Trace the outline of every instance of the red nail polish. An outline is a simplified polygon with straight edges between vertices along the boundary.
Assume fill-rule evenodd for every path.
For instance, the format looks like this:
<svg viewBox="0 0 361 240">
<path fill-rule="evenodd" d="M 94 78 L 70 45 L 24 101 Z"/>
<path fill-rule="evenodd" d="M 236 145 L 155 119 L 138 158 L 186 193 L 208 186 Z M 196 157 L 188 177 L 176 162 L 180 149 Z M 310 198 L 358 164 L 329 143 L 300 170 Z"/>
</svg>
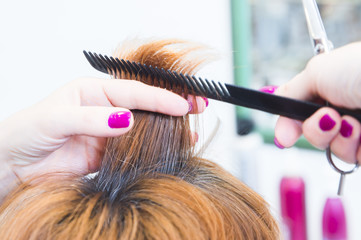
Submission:
<svg viewBox="0 0 361 240">
<path fill-rule="evenodd" d="M 282 145 L 281 145 L 277 139 L 278 138 L 274 138 L 274 143 L 278 148 L 282 149 L 286 148 Z"/>
<path fill-rule="evenodd" d="M 332 129 L 336 124 L 336 122 L 327 114 L 326 114 L 320 119 L 319 124 L 320 129 L 324 131 L 328 131 Z"/>
<path fill-rule="evenodd" d="M 266 93 L 268 93 L 273 94 L 278 87 L 279 86 L 275 86 L 271 85 L 272 86 L 265 86 L 259 89 L 259 91 Z"/>
<path fill-rule="evenodd" d="M 127 111 L 119 111 L 111 114 L 108 119 L 108 126 L 111 128 L 125 128 L 129 126 L 130 125 L 131 113 Z"/>
<path fill-rule="evenodd" d="M 206 104 L 206 108 L 207 106 L 208 108 L 209 102 L 208 98 L 204 97 L 202 97 Z"/>
<path fill-rule="evenodd" d="M 352 125 L 347 122 L 346 120 L 342 120 L 341 125 L 340 133 L 343 137 L 347 138 L 351 136 L 352 134 L 353 129 Z"/>
</svg>

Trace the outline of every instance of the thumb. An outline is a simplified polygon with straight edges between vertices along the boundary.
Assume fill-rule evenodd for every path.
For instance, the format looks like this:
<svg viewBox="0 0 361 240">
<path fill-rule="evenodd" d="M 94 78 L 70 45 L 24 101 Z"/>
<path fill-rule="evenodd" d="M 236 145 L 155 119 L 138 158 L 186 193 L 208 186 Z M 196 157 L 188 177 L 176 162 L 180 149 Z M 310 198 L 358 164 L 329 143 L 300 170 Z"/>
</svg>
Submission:
<svg viewBox="0 0 361 240">
<path fill-rule="evenodd" d="M 82 106 L 70 106 L 68 107 L 59 107 L 55 110 L 50 111 L 42 122 L 40 128 L 42 128 L 51 135 L 56 138 L 62 138 L 77 135 L 84 135 L 96 137 L 116 137 L 129 131 L 133 125 L 134 120 L 132 114 L 129 109 L 114 107 Z"/>
<path fill-rule="evenodd" d="M 278 147 L 290 147 L 295 144 L 298 139 L 302 134 L 302 125 L 300 121 L 295 120 L 280 116 L 275 127 L 275 142 Z M 302 100 L 307 100 L 312 98 L 313 92 L 311 89 L 309 78 L 306 76 L 306 72 L 304 71 L 296 76 L 290 81 L 283 85 L 277 88 L 274 94 L 286 97 L 291 98 Z"/>
<path fill-rule="evenodd" d="M 278 95 L 299 100 L 312 100 L 315 96 L 316 95 L 314 86 L 313 85 L 313 81 L 311 81 L 311 76 L 308 76 L 308 71 L 304 70 L 298 74 L 292 79 L 286 83 L 278 87 L 274 94 Z"/>
</svg>

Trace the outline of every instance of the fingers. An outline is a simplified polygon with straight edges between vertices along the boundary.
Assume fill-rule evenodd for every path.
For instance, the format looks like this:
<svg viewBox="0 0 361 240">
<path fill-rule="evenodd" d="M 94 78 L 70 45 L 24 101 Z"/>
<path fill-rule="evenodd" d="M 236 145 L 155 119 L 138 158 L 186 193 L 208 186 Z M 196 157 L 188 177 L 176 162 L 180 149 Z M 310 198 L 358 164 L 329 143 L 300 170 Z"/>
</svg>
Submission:
<svg viewBox="0 0 361 240">
<path fill-rule="evenodd" d="M 188 96 L 187 100 L 189 104 L 190 108 L 189 113 L 194 114 L 202 113 L 205 110 L 208 105 L 208 99 L 203 97 Z"/>
<path fill-rule="evenodd" d="M 77 135 L 84 135 L 96 137 L 113 137 L 118 136 L 127 132 L 131 129 L 134 121 L 132 114 L 128 109 L 111 107 L 58 107 L 53 110 L 49 110 L 47 115 L 39 122 L 39 129 L 55 138 L 62 138 Z"/>
<path fill-rule="evenodd" d="M 275 144 L 280 148 L 290 147 L 295 144 L 298 139 L 301 135 L 303 133 L 306 139 L 315 147 L 323 150 L 330 146 L 332 153 L 341 159 L 349 163 L 361 162 L 361 149 L 360 145 L 361 125 L 355 118 L 348 116 L 341 116 L 334 109 L 325 107 L 317 111 L 309 118 L 302 123 L 301 122 L 283 117 L 279 118 L 276 124 L 275 131 Z"/>
<path fill-rule="evenodd" d="M 316 95 L 315 89 L 317 89 L 313 86 L 314 82 L 310 80 L 312 76 L 309 76 L 308 72 L 307 71 L 303 71 L 297 75 L 291 80 L 283 85 L 279 86 L 275 91 L 274 93 L 277 95 L 302 100 L 307 100 L 311 101 Z"/>
<path fill-rule="evenodd" d="M 275 139 L 274 141 L 277 147 L 281 148 L 281 149 L 286 147 L 287 148 L 292 146 L 296 143 L 298 139 L 302 134 L 302 123 L 299 121 L 291 119 L 284 117 L 279 117 L 276 124 L 275 129 Z"/>
<path fill-rule="evenodd" d="M 307 76 L 309 75 L 307 71 L 303 71 L 297 75 L 290 81 L 283 85 L 279 87 L 274 86 L 270 89 L 266 88 L 260 90 L 267 92 L 286 97 L 302 100 L 312 100 L 316 94 L 314 89 L 315 89 L 311 80 L 311 76 Z M 302 122 L 280 116 L 276 124 L 275 131 L 275 143 L 279 148 L 290 147 L 294 145 L 302 134 Z"/>
<path fill-rule="evenodd" d="M 110 106 L 123 107 L 129 109 L 135 109 L 162 113 L 174 116 L 181 116 L 187 114 L 190 109 L 192 113 L 199 113 L 205 110 L 205 102 L 200 97 L 192 98 L 188 101 L 176 94 L 161 88 L 153 87 L 134 80 L 102 79 L 87 78 L 85 79 L 76 80 L 74 84 L 70 84 L 70 88 L 75 88 L 77 92 L 79 92 L 80 105 L 85 105 L 92 106 L 96 105 L 101 106 Z M 195 107 L 196 103 L 198 107 L 196 112 Z"/>
<path fill-rule="evenodd" d="M 319 149 L 326 149 L 330 145 L 331 141 L 335 138 L 338 133 L 340 129 L 341 122 L 341 118 L 339 114 L 334 110 L 330 108 L 322 108 L 316 112 L 309 118 L 304 122 L 303 127 L 303 131 L 304 135 L 309 142 L 314 146 Z"/>
<path fill-rule="evenodd" d="M 282 149 L 286 147 L 290 147 L 295 144 L 298 139 L 302 134 L 302 123 L 299 121 L 291 119 L 284 117 L 280 116 L 276 124 L 275 131 L 275 135 L 274 142 L 276 146 Z M 273 94 L 278 88 L 277 86 L 266 86 L 262 88 L 261 87 L 260 91 L 267 93 Z"/>
<path fill-rule="evenodd" d="M 208 99 L 200 97 L 189 96 L 187 100 L 178 95 L 164 89 L 154 87 L 132 80 L 116 80 L 92 79 L 81 79 L 74 81 L 56 92 L 41 103 L 36 106 L 42 111 L 41 109 L 47 108 L 47 114 L 40 119 L 39 127 L 59 137 L 75 135 L 87 135 L 97 137 L 108 137 L 117 136 L 129 131 L 133 124 L 133 117 L 128 109 L 137 109 L 161 113 L 176 116 L 180 116 L 190 113 L 199 113 L 204 111 L 208 103 Z"/>
<path fill-rule="evenodd" d="M 359 155 L 361 127 L 359 122 L 355 119 L 349 116 L 341 116 L 334 110 L 330 108 L 322 108 L 305 121 L 303 125 L 303 132 L 305 137 L 311 144 L 320 149 L 325 149 L 330 146 L 332 153 L 344 161 L 351 163 L 355 163 L 357 158 Z"/>
<path fill-rule="evenodd" d="M 333 153 L 341 159 L 349 163 L 354 163 L 358 160 L 356 159 L 361 160 L 361 158 L 357 158 L 358 154 L 358 151 L 360 147 L 360 136 L 361 130 L 360 123 L 355 119 L 351 117 L 347 116 L 343 116 L 341 122 L 340 132 L 331 143 L 331 149 Z"/>
</svg>

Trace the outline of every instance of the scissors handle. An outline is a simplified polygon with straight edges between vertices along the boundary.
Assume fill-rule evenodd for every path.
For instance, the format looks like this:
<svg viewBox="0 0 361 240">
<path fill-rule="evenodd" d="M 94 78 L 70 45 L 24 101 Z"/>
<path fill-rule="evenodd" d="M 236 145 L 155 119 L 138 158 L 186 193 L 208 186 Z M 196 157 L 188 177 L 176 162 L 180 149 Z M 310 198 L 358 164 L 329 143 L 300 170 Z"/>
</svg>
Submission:
<svg viewBox="0 0 361 240">
<path fill-rule="evenodd" d="M 340 176 L 339 184 L 337 194 L 339 196 L 341 196 L 343 191 L 344 182 L 345 178 L 345 174 L 343 173 L 341 173 Z"/>
<path fill-rule="evenodd" d="M 345 179 L 345 176 L 354 172 L 358 169 L 359 166 L 357 162 L 355 164 L 352 169 L 345 171 L 347 170 L 343 170 L 336 166 L 333 159 L 332 158 L 332 153 L 330 149 L 330 147 L 329 146 L 326 150 L 326 156 L 329 163 L 334 170 L 340 174 L 340 178 L 338 188 L 337 195 L 341 196 L 343 192 L 344 183 Z"/>
<path fill-rule="evenodd" d="M 303 0 L 303 5 L 310 37 L 313 47 L 315 56 L 316 55 L 330 52 L 333 48 L 332 42 L 328 40 L 326 32 L 323 24 L 322 19 L 315 0 Z M 352 173 L 359 168 L 357 162 L 352 169 L 348 171 L 342 170 L 336 166 L 332 157 L 332 152 L 329 146 L 326 150 L 326 156 L 330 164 L 334 170 L 340 174 L 340 177 L 338 189 L 338 195 L 342 194 L 343 187 L 346 174 Z M 327 102 L 326 105 L 330 105 Z"/>
</svg>

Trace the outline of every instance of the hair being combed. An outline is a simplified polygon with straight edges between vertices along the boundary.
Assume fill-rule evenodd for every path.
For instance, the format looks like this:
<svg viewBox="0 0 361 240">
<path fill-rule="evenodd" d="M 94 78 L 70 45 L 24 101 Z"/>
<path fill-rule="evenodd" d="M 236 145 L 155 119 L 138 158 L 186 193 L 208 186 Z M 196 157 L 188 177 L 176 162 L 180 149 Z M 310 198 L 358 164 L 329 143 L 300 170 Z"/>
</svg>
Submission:
<svg viewBox="0 0 361 240">
<path fill-rule="evenodd" d="M 134 125 L 131 131 L 119 137 L 108 139 L 104 156 L 98 174 L 94 177 L 79 176 L 71 173 L 51 176 L 42 176 L 31 182 L 24 183 L 16 189 L 0 208 L 0 239 L 157 239 L 279 239 L 277 224 L 270 213 L 267 205 L 261 197 L 234 177 L 215 164 L 198 156 L 194 152 L 188 116 L 174 117 L 141 111 L 134 111 Z M 197 58 L 190 60 L 185 57 L 199 48 L 184 42 L 170 40 L 148 42 L 130 50 L 117 53 L 117 57 L 185 73 L 192 74 L 204 59 Z M 131 76 L 117 76 L 117 78 L 127 78 Z"/>
</svg>

